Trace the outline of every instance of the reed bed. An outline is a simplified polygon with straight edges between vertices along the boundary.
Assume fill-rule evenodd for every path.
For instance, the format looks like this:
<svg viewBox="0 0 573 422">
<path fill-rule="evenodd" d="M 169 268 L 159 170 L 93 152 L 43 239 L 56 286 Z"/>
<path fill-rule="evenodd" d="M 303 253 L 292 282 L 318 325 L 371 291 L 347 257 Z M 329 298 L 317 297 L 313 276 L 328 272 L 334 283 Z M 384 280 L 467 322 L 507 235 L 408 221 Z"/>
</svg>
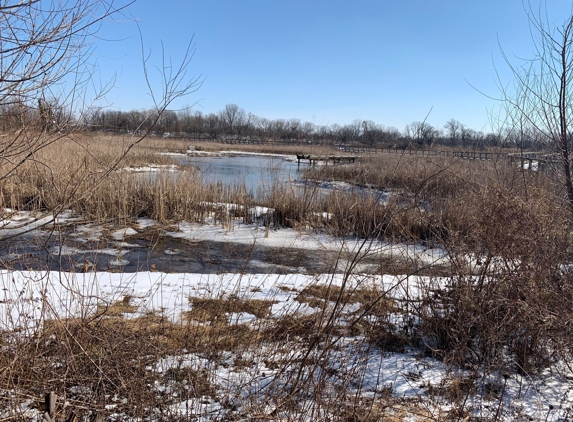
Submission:
<svg viewBox="0 0 573 422">
<path fill-rule="evenodd" d="M 309 169 L 307 178 L 317 180 L 343 180 L 358 186 L 387 190 L 398 190 L 405 196 L 414 197 L 424 200 L 444 199 L 458 196 L 468 191 L 477 191 L 489 184 L 494 183 L 504 185 L 514 189 L 523 189 L 525 185 L 547 183 L 548 179 L 544 175 L 533 172 L 524 172 L 512 167 L 505 161 L 480 161 L 466 160 L 453 157 L 428 157 L 379 153 L 362 157 L 356 165 L 337 165 L 317 166 Z"/>
<path fill-rule="evenodd" d="M 225 185 L 207 182 L 197 175 L 191 167 L 179 166 L 173 157 L 161 153 L 174 149 L 182 141 L 145 140 L 133 146 L 129 138 L 81 135 L 74 139 L 64 139 L 40 151 L 35 160 L 26 162 L 13 171 L 6 165 L 2 170 L 7 177 L 0 177 L 0 206 L 17 210 L 56 212 L 69 209 L 87 219 L 99 222 L 110 221 L 125 224 L 139 217 L 148 217 L 163 223 L 181 221 L 204 222 L 209 213 L 216 212 L 216 221 L 239 217 L 248 223 L 262 217 L 252 210 L 257 204 L 272 210 L 264 221 L 277 227 L 311 228 L 338 236 L 431 242 L 440 245 L 452 238 L 481 250 L 480 239 L 475 233 L 497 221 L 504 221 L 500 205 L 519 202 L 521 212 L 528 212 L 528 224 L 533 225 L 551 215 L 550 222 L 557 232 L 567 233 L 567 214 L 559 199 L 561 195 L 554 179 L 543 173 L 520 170 L 503 162 L 470 161 L 446 157 L 425 157 L 382 154 L 365 157 L 355 164 L 310 167 L 304 176 L 308 182 L 301 186 L 278 183 L 261 187 L 258 192 L 249 191 L 243 184 Z M 363 190 L 348 192 L 336 190 L 326 192 L 319 187 L 323 180 L 346 182 Z M 170 166 L 168 171 L 141 173 L 130 170 L 151 165 Z M 525 217 L 517 215 L 497 230 L 520 231 L 512 225 L 523 223 Z"/>
<path fill-rule="evenodd" d="M 341 151 L 334 146 L 330 145 L 305 144 L 295 145 L 263 145 L 254 143 L 250 144 L 232 143 L 228 143 L 211 140 L 177 139 L 148 136 L 140 144 L 142 149 L 160 151 L 167 151 L 177 153 L 186 153 L 189 146 L 195 147 L 199 150 L 209 152 L 232 151 L 253 153 L 293 155 L 300 154 L 327 155 L 340 155 Z M 104 139 L 113 140 L 121 142 L 131 142 L 138 137 L 130 135 L 122 135 L 106 134 L 96 133 L 98 134 L 85 135 L 97 139 Z"/>
<path fill-rule="evenodd" d="M 199 418 L 195 412 L 176 412 L 172 406 L 182 400 L 194 409 L 216 401 L 218 408 L 204 414 L 213 420 L 339 420 L 405 420 L 414 413 L 421 420 L 471 420 L 473 413 L 470 397 L 482 387 L 496 412 L 487 414 L 488 420 L 503 420 L 504 383 L 486 381 L 494 378 L 506 381 L 515 374 L 532 377 L 571 359 L 573 347 L 571 217 L 564 203 L 559 181 L 552 175 L 519 169 L 502 162 L 473 162 L 452 159 L 377 155 L 354 164 L 310 168 L 303 188 L 279 183 L 253 193 L 241 185 L 208 184 L 190 169 L 139 174 L 124 169 L 152 164 L 173 165 L 177 161 L 159 152 L 178 152 L 182 141 L 145 140 L 133 146 L 129 138 L 83 136 L 66 138 L 39 151 L 35 159 L 13 169 L 6 163 L 0 176 L 0 207 L 55 213 L 69 209 L 89 222 L 112 222 L 125 225 L 142 216 L 167 224 L 179 221 L 229 223 L 238 217 L 248 224 L 261 217 L 253 208 L 258 205 L 273 209 L 259 221 L 264 224 L 363 239 L 366 250 L 338 258 L 347 270 L 335 284 L 333 275 L 297 290 L 282 286 L 294 296 L 291 302 L 313 308 L 312 313 L 287 312 L 273 319 L 268 311 L 283 293 L 276 291 L 261 299 L 245 296 L 216 294 L 221 286 L 209 285 L 210 297 L 188 297 L 194 308 L 175 322 L 156 310 L 132 318 L 135 308 L 129 295 L 102 304 L 81 318 L 61 317 L 53 312 L 54 304 L 42 300 L 42 325 L 30 320 L 32 335 L 4 331 L 0 337 L 0 380 L 10 388 L 0 399 L 3 408 L 11 409 L 10 419 L 24 418 L 24 410 L 15 404 L 53 389 L 67 400 L 58 415 L 96 419 L 98 413 L 121 420 Z M 452 368 L 452 380 L 426 388 L 438 401 L 449 400 L 445 411 L 392 399 L 391 392 L 377 390 L 370 401 L 359 392 L 369 360 L 386 352 L 401 353 L 407 349 L 440 360 Z M 384 288 L 356 269 L 367 256 L 369 241 L 379 239 L 442 247 L 449 259 L 448 277 L 428 277 L 418 293 L 392 297 L 411 276 L 422 272 L 416 265 L 403 265 L 404 277 Z M 265 369 L 223 391 L 217 369 L 230 367 Z M 319 182 L 328 179 L 362 187 L 363 191 L 321 191 Z M 247 312 L 256 316 L 257 324 L 238 323 L 229 316 Z M 272 380 L 259 395 L 259 373 Z M 69 290 L 85 301 L 81 285 Z M 183 366 L 190 354 L 200 365 Z M 158 369 L 169 357 L 174 363 L 167 369 Z"/>
</svg>

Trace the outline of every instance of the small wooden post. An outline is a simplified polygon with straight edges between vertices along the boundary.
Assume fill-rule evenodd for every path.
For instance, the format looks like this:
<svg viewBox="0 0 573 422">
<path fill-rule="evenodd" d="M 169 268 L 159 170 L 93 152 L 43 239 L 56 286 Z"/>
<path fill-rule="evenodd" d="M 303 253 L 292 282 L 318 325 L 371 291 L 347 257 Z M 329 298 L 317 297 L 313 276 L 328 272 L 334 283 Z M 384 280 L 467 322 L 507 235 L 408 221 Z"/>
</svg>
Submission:
<svg viewBox="0 0 573 422">
<path fill-rule="evenodd" d="M 55 393 L 51 392 L 47 394 L 46 393 L 45 400 L 46 411 L 44 414 L 42 418 L 44 422 L 55 422 L 55 414 L 56 402 L 57 398 Z"/>
</svg>

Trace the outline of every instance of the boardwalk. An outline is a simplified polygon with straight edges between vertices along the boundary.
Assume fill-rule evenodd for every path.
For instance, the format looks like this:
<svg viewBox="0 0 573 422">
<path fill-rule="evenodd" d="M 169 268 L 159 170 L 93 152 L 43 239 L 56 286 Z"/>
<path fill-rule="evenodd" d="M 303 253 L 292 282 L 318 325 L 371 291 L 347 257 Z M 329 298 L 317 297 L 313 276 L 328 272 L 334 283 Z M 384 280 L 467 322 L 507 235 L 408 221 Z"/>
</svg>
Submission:
<svg viewBox="0 0 573 422">
<path fill-rule="evenodd" d="M 347 156 L 331 155 L 325 156 L 313 155 L 297 154 L 297 160 L 299 167 L 302 160 L 308 160 L 310 165 L 315 165 L 317 162 L 322 161 L 327 163 L 331 161 L 335 164 L 342 162 L 346 162 L 355 163 L 357 156 Z"/>
<path fill-rule="evenodd" d="M 442 150 L 431 150 L 415 149 L 411 148 L 405 149 L 378 148 L 372 150 L 373 152 L 382 153 L 406 155 L 432 156 L 455 157 L 464 159 L 481 160 L 497 160 L 501 158 L 506 158 L 508 154 L 506 153 L 475 151 L 464 151 Z"/>
<path fill-rule="evenodd" d="M 406 148 L 383 148 L 356 144 L 352 145 L 337 144 L 329 145 L 320 143 L 316 146 L 333 148 L 349 154 L 339 155 L 328 155 L 296 154 L 298 164 L 306 162 L 311 165 L 321 162 L 337 164 L 342 162 L 353 163 L 366 154 L 387 154 L 408 155 L 428 157 L 449 157 L 467 160 L 492 161 L 503 161 L 512 165 L 521 166 L 519 168 L 536 171 L 554 171 L 561 159 L 559 154 L 548 154 L 544 151 L 536 152 L 522 152 L 518 153 L 474 151 L 426 149 L 417 149 L 412 145 Z M 272 145 L 279 146 L 309 146 L 313 143 L 290 139 L 268 139 L 243 137 L 245 138 L 232 138 L 214 139 L 218 142 L 234 144 Z M 206 139 L 196 139 L 202 141 Z"/>
<path fill-rule="evenodd" d="M 471 160 L 502 161 L 509 163 L 511 165 L 517 165 L 524 170 L 539 171 L 550 171 L 554 170 L 556 165 L 560 162 L 560 158 L 559 154 L 549 154 L 542 152 L 531 152 L 511 153 L 491 152 L 469 151 L 420 150 L 410 149 L 404 150 L 392 149 L 379 149 L 378 151 L 384 153 L 407 155 L 436 156 L 452 157 Z"/>
</svg>

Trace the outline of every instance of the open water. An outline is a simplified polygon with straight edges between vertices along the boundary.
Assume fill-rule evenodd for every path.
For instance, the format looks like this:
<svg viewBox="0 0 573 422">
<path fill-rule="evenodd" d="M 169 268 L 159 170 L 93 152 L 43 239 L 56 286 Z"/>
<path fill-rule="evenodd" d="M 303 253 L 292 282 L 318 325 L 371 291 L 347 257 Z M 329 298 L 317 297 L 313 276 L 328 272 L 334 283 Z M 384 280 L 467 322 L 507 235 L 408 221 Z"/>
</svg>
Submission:
<svg viewBox="0 0 573 422">
<path fill-rule="evenodd" d="M 303 272 L 320 272 L 325 259 L 316 251 L 299 251 L 256 246 L 245 255 L 243 248 L 224 242 L 188 242 L 161 236 L 151 238 L 135 236 L 129 239 L 130 246 L 122 247 L 120 256 L 101 251 L 114 250 L 119 246 L 113 240 L 84 244 L 75 240 L 71 233 L 61 233 L 56 237 L 43 232 L 41 236 L 31 233 L 3 242 L 0 248 L 0 268 L 22 269 L 49 268 L 53 270 L 78 271 L 109 270 L 131 272 L 146 270 L 207 273 L 230 272 L 281 272 L 293 267 Z M 255 155 L 225 155 L 221 156 L 205 156 L 181 157 L 180 165 L 194 166 L 206 183 L 239 184 L 256 194 L 270 190 L 275 183 L 295 183 L 298 189 L 305 189 L 304 172 L 308 165 L 301 164 L 300 169 L 296 160 L 288 160 L 283 157 L 274 157 Z M 320 194 L 325 194 L 338 187 L 326 181 L 315 186 Z M 363 193 L 381 198 L 383 193 L 362 189 Z"/>
<path fill-rule="evenodd" d="M 206 182 L 215 183 L 220 182 L 224 185 L 244 184 L 247 190 L 254 192 L 271 188 L 273 184 L 278 182 L 285 183 L 296 181 L 301 177 L 306 166 L 301 165 L 299 170 L 297 162 L 280 157 L 274 157 L 254 155 L 224 155 L 222 156 L 192 156 L 181 160 L 181 165 L 192 165 L 198 170 L 199 174 Z"/>
</svg>

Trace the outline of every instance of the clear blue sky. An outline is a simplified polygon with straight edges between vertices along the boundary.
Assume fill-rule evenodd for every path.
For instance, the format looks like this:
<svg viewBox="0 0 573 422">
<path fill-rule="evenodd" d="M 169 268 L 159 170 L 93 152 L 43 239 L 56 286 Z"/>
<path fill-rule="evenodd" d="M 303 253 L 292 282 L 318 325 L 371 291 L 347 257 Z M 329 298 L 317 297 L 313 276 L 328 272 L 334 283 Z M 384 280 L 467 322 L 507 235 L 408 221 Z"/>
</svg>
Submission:
<svg viewBox="0 0 573 422">
<path fill-rule="evenodd" d="M 504 82 L 512 80 L 500 54 L 500 44 L 509 56 L 529 57 L 532 53 L 532 43 L 522 0 L 483 0 L 478 2 L 462 0 L 292 0 L 288 1 L 260 0 L 217 0 L 201 1 L 179 0 L 139 0 L 127 10 L 140 27 L 147 53 L 151 52 L 149 71 L 157 76 L 156 65 L 161 65 L 162 43 L 166 54 L 177 64 L 190 40 L 194 36 L 195 55 L 188 70 L 190 76 L 203 76 L 205 80 L 199 91 L 174 103 L 172 109 L 194 104 L 194 108 L 205 113 L 217 112 L 229 103 L 234 103 L 258 116 L 270 118 L 295 118 L 320 124 L 346 124 L 356 119 L 369 120 L 403 130 L 406 124 L 423 120 L 431 109 L 427 122 L 439 127 L 452 117 L 477 130 L 489 130 L 488 112 L 496 103 L 477 91 L 472 86 L 491 96 L 499 95 L 496 85 L 496 66 Z M 95 55 L 104 81 L 117 74 L 114 87 L 106 97 L 112 108 L 125 111 L 152 107 L 141 65 L 141 44 L 137 25 L 127 17 L 117 15 L 115 22 L 105 22 L 95 44 Z M 552 21 L 560 24 L 571 14 L 571 1 L 551 0 L 549 10 Z M 158 93 L 162 89 L 154 75 L 153 80 Z"/>
</svg>

